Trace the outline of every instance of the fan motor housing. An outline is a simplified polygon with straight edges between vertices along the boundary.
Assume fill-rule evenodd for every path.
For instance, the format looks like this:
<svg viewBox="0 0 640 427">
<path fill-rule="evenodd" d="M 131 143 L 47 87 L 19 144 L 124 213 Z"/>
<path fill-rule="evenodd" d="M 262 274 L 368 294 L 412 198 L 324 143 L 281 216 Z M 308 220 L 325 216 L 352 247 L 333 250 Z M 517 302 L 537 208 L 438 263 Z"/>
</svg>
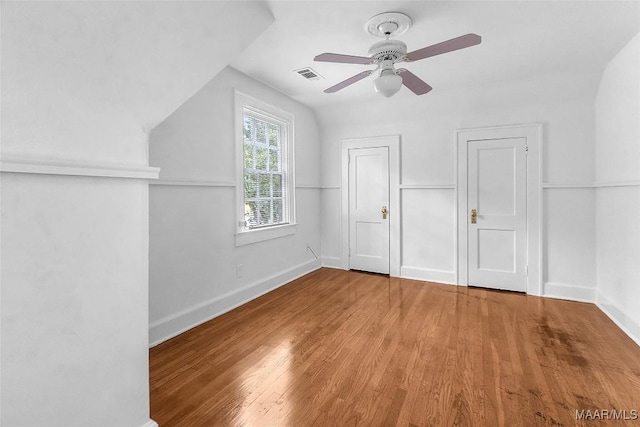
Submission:
<svg viewBox="0 0 640 427">
<path fill-rule="evenodd" d="M 399 62 L 407 54 L 407 47 L 404 42 L 397 40 L 384 40 L 371 46 L 369 50 L 369 56 L 375 60 L 375 62 L 380 62 L 386 60 L 390 60 L 394 62 Z"/>
</svg>

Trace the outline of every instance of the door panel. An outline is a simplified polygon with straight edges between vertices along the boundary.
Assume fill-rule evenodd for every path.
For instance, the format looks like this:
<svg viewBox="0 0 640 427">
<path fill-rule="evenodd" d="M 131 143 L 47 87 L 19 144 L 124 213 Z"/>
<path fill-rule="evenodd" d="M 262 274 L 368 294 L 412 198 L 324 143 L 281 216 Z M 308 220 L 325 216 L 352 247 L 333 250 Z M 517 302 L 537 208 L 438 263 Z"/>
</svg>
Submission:
<svg viewBox="0 0 640 427">
<path fill-rule="evenodd" d="M 468 272 L 470 285 L 526 292 L 526 138 L 509 138 L 472 141 L 468 141 L 468 172 L 467 203 L 469 211 L 477 209 L 476 224 L 469 220 L 468 229 Z"/>
<path fill-rule="evenodd" d="M 497 230 L 479 229 L 477 238 L 478 242 L 478 269 L 483 270 L 511 272 L 515 272 L 515 233 L 511 230 Z"/>
<path fill-rule="evenodd" d="M 482 197 L 477 199 L 477 209 L 485 215 L 513 215 L 515 210 L 514 179 L 514 148 L 482 148 L 477 151 L 477 174 L 478 188 L 482 190 Z"/>
<path fill-rule="evenodd" d="M 388 217 L 383 219 L 382 206 L 389 207 L 389 164 L 387 147 L 356 149 L 349 150 L 349 225 L 350 251 L 349 268 L 385 274 L 389 274 L 389 224 Z"/>
</svg>

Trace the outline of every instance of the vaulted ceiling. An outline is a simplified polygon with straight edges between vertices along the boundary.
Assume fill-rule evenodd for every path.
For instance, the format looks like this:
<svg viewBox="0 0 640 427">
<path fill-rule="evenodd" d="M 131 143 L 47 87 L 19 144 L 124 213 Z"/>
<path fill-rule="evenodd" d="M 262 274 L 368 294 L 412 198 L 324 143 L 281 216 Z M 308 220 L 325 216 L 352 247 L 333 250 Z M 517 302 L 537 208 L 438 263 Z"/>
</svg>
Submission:
<svg viewBox="0 0 640 427">
<path fill-rule="evenodd" d="M 406 43 L 410 51 L 464 34 L 475 33 L 483 37 L 480 45 L 404 65 L 422 78 L 437 91 L 533 77 L 543 74 L 568 73 L 600 73 L 610 59 L 640 30 L 640 1 L 338 1 L 267 1 L 276 21 L 260 37 L 231 62 L 231 66 L 279 90 L 312 107 L 326 107 L 334 103 L 361 103 L 381 97 L 373 92 L 372 76 L 334 94 L 323 94 L 324 89 L 360 72 L 374 67 L 354 64 L 336 64 L 313 62 L 314 56 L 324 52 L 332 52 L 366 56 L 369 46 L 380 40 L 364 31 L 365 22 L 374 15 L 388 11 L 403 12 L 412 18 L 413 26 L 398 38 Z M 293 71 L 310 66 L 325 78 L 309 82 Z M 395 97 L 410 99 L 415 96 L 404 87 Z"/>
<path fill-rule="evenodd" d="M 381 99 L 372 89 L 372 76 L 332 95 L 322 90 L 373 66 L 313 62 L 314 56 L 325 51 L 366 56 L 370 45 L 380 40 L 365 32 L 364 23 L 374 15 L 388 11 L 402 12 L 413 18 L 413 26 L 400 37 L 411 51 L 471 32 L 482 36 L 482 44 L 405 65 L 435 89 L 424 97 L 454 89 L 532 78 L 540 75 L 600 73 L 609 60 L 640 30 L 640 1 L 333 1 L 208 1 L 34 2 L 2 2 L 2 153 L 73 158 L 99 157 L 106 160 L 143 159 L 147 133 L 224 68 L 229 65 L 315 109 Z M 324 79 L 307 81 L 294 71 L 311 65 Z M 415 98 L 405 87 L 394 97 L 396 102 Z"/>
<path fill-rule="evenodd" d="M 3 2 L 1 18 L 2 62 L 2 154 L 51 158 L 64 157 L 81 160 L 96 157 L 105 160 L 134 162 L 143 159 L 149 130 L 163 120 L 223 69 L 273 22 L 273 16 L 264 2 L 223 1 L 49 1 Z"/>
</svg>

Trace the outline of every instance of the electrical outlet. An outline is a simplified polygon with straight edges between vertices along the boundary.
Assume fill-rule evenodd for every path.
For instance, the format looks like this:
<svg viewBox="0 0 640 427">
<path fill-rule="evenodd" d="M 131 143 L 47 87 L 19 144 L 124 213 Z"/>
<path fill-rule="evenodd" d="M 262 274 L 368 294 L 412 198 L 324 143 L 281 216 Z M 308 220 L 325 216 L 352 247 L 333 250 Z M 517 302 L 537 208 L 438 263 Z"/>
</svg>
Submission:
<svg viewBox="0 0 640 427">
<path fill-rule="evenodd" d="M 244 268 L 243 264 L 238 264 L 236 267 L 236 274 L 237 278 L 242 278 L 243 276 L 244 270 L 243 272 Z"/>
</svg>

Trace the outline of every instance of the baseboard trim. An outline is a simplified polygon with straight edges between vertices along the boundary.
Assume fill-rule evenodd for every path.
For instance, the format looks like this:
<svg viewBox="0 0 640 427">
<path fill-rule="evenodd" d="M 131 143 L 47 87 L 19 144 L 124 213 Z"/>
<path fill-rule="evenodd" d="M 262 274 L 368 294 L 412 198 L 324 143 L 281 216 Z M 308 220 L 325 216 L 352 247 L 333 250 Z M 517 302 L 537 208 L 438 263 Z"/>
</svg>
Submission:
<svg viewBox="0 0 640 427">
<path fill-rule="evenodd" d="M 456 285 L 455 275 L 455 271 L 420 268 L 408 266 L 401 266 L 400 271 L 400 277 L 415 280 L 433 282 L 445 284 Z"/>
<path fill-rule="evenodd" d="M 589 288 L 560 283 L 550 282 L 545 282 L 543 288 L 543 296 L 550 298 L 568 300 L 572 301 L 594 303 L 596 294 L 595 288 Z"/>
<path fill-rule="evenodd" d="M 619 308 L 605 296 L 600 292 L 596 292 L 596 306 L 608 317 L 628 336 L 640 347 L 640 324 L 635 323 L 632 319 L 626 312 Z"/>
<path fill-rule="evenodd" d="M 153 347 L 186 331 L 236 308 L 304 275 L 321 268 L 320 260 L 314 260 L 301 264 L 279 273 L 255 282 L 232 292 L 227 293 L 151 323 L 149 327 L 149 347 Z"/>
<path fill-rule="evenodd" d="M 154 420 L 150 419 L 140 427 L 159 427 L 159 425 Z"/>
<path fill-rule="evenodd" d="M 341 259 L 338 257 L 332 257 L 322 256 L 321 258 L 323 267 L 338 269 L 342 269 L 341 263 Z"/>
</svg>

